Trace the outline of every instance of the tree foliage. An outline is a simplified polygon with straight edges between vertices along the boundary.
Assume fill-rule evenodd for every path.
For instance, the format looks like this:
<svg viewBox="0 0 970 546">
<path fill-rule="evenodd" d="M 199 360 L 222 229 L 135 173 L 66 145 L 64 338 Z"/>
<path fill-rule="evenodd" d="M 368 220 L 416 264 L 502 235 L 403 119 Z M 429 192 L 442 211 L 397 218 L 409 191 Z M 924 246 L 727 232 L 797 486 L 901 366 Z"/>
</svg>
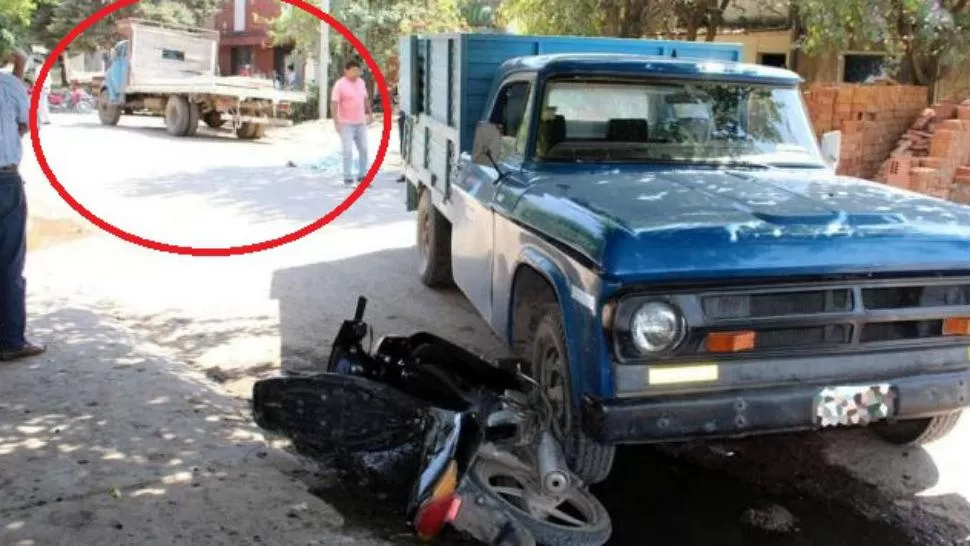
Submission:
<svg viewBox="0 0 970 546">
<path fill-rule="evenodd" d="M 89 51 L 111 47 L 120 37 L 117 32 L 117 23 L 125 18 L 134 17 L 147 19 L 166 24 L 193 26 L 199 26 L 222 5 L 221 0 L 142 0 L 131 6 L 125 7 L 98 21 L 70 44 L 69 48 L 73 51 Z M 33 40 L 49 48 L 53 47 L 76 26 L 98 10 L 111 3 L 110 0 L 38 0 L 38 7 L 31 21 L 30 29 Z"/>
<path fill-rule="evenodd" d="M 15 47 L 24 47 L 23 41 L 27 35 L 31 15 L 36 7 L 34 0 L 0 0 L 0 54 L 4 54 Z"/>
<path fill-rule="evenodd" d="M 380 67 L 397 55 L 400 36 L 412 33 L 443 32 L 461 30 L 466 26 L 462 20 L 458 0 L 333 0 L 330 12 L 365 45 Z M 312 14 L 291 6 L 286 6 L 278 17 L 270 21 L 270 38 L 275 45 L 292 44 L 298 52 L 310 58 L 317 59 L 319 51 L 320 23 Z M 339 61 L 354 57 L 351 44 L 336 32 L 330 32 L 332 61 Z"/>
<path fill-rule="evenodd" d="M 701 29 L 706 29 L 708 40 L 713 40 L 722 23 L 725 10 L 731 5 L 733 0 L 507 0 L 502 4 L 501 14 L 506 21 L 515 25 L 522 32 L 531 34 L 596 35 L 631 38 L 636 38 L 680 31 L 690 40 L 696 40 Z"/>
<path fill-rule="evenodd" d="M 902 81 L 930 86 L 956 67 L 970 54 L 970 0 L 842 0 L 835 2 L 824 0 L 792 0 L 804 29 L 797 46 L 808 54 L 824 50 L 873 49 L 885 51 L 894 63 L 890 67 Z"/>
</svg>

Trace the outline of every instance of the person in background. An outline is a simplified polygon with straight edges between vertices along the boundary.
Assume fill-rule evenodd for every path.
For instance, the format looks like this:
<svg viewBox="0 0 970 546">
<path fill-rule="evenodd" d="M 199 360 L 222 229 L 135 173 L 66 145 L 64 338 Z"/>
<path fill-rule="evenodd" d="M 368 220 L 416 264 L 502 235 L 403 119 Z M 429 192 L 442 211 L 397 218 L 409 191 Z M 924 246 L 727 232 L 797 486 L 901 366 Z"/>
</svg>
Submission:
<svg viewBox="0 0 970 546">
<path fill-rule="evenodd" d="M 50 115 L 49 98 L 51 87 L 51 75 L 48 74 L 44 81 L 40 91 L 38 114 L 39 121 L 43 124 L 50 124 Z M 34 79 L 35 85 L 38 79 L 39 80 L 42 69 L 42 65 L 35 69 Z"/>
<path fill-rule="evenodd" d="M 364 179 L 367 168 L 367 128 L 371 115 L 371 107 L 365 83 L 360 77 L 361 65 L 352 59 L 345 64 L 344 76 L 334 84 L 331 94 L 331 110 L 333 114 L 335 127 L 341 139 L 343 155 L 343 176 L 345 184 L 352 184 L 353 149 L 356 144 L 358 155 L 358 183 Z"/>
<path fill-rule="evenodd" d="M 240 76 L 246 77 L 250 77 L 252 74 L 251 66 L 247 63 L 240 72 Z"/>
<path fill-rule="evenodd" d="M 294 65 L 291 64 L 287 67 L 286 72 L 286 77 L 287 85 L 290 90 L 297 90 L 297 76 L 296 71 Z"/>
<path fill-rule="evenodd" d="M 26 281 L 23 275 L 25 265 L 27 214 L 24 184 L 19 172 L 23 151 L 22 137 L 28 132 L 29 102 L 23 79 L 27 60 L 26 54 L 19 50 L 7 53 L 4 65 L 13 60 L 13 73 L 0 73 L 0 361 L 11 361 L 39 355 L 45 351 L 45 347 L 26 340 Z"/>
<path fill-rule="evenodd" d="M 80 103 L 83 98 L 83 91 L 80 85 L 80 83 L 76 80 L 71 81 L 70 102 L 70 108 L 76 108 Z"/>
</svg>

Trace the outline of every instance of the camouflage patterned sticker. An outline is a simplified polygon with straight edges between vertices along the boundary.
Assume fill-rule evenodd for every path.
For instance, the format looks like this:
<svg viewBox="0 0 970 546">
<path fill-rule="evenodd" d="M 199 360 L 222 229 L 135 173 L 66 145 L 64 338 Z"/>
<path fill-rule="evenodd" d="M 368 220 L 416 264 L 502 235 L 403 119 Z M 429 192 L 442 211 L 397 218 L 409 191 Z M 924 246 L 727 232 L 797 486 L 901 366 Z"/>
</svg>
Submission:
<svg viewBox="0 0 970 546">
<path fill-rule="evenodd" d="M 855 386 L 829 387 L 822 390 L 814 399 L 815 424 L 824 427 L 855 425 L 867 425 L 872 422 L 884 419 L 890 416 L 895 408 L 894 392 L 889 384 L 882 384 L 870 386 Z"/>
</svg>

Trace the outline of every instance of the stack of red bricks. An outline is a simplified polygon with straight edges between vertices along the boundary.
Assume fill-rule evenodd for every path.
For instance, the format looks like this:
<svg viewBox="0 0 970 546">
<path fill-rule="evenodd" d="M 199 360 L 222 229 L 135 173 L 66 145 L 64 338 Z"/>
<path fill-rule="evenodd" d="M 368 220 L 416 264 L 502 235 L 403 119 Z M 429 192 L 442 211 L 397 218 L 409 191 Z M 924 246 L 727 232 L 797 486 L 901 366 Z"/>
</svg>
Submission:
<svg viewBox="0 0 970 546">
<path fill-rule="evenodd" d="M 818 138 L 828 131 L 841 130 L 842 134 L 839 174 L 867 178 L 875 177 L 887 156 L 893 151 L 899 138 L 927 106 L 927 88 L 918 86 L 892 85 L 872 85 L 810 86 L 805 93 L 806 102 Z"/>
<path fill-rule="evenodd" d="M 934 105 L 923 112 L 909 130 L 899 140 L 896 147 L 875 178 L 890 185 L 970 205 L 970 113 L 970 99 L 958 104 L 955 100 L 948 100 Z"/>
</svg>

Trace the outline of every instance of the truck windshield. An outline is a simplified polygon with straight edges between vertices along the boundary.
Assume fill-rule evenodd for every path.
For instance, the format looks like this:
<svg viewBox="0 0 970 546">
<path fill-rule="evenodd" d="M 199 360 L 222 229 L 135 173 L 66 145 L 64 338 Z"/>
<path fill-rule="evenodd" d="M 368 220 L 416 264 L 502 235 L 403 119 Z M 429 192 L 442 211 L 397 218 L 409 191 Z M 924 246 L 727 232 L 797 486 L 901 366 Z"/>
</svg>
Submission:
<svg viewBox="0 0 970 546">
<path fill-rule="evenodd" d="M 794 87 L 777 87 L 726 82 L 692 82 L 686 83 L 577 81 L 571 80 L 547 84 L 537 133 L 536 158 L 544 161 L 567 162 L 631 162 L 748 163 L 769 166 L 824 167 L 798 89 Z"/>
</svg>

